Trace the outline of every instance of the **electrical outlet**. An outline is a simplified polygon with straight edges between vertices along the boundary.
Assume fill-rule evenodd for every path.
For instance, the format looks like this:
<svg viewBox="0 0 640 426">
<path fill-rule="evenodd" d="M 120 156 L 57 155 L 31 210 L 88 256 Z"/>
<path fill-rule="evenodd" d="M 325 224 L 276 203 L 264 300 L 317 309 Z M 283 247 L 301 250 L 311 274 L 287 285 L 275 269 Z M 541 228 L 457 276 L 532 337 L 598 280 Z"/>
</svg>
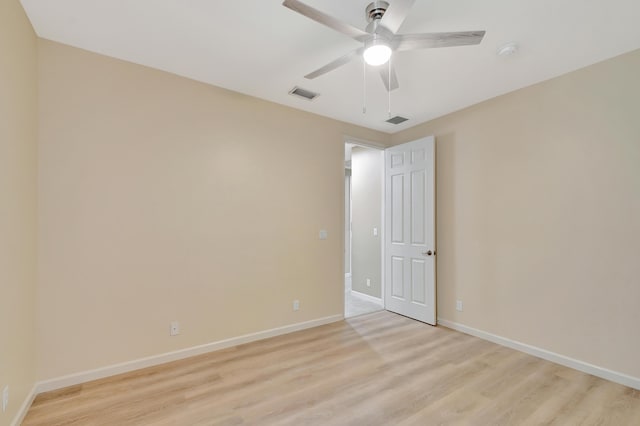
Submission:
<svg viewBox="0 0 640 426">
<path fill-rule="evenodd" d="M 300 304 L 299 300 L 294 300 L 293 303 L 293 311 L 298 311 L 300 308 Z"/>
<path fill-rule="evenodd" d="M 2 395 L 2 411 L 5 412 L 8 405 L 9 399 L 9 387 L 10 386 L 6 385 L 3 390 Z"/>
<path fill-rule="evenodd" d="M 462 300 L 456 300 L 456 310 L 462 312 L 463 310 L 463 304 Z"/>
<path fill-rule="evenodd" d="M 180 334 L 180 325 L 178 321 L 174 321 L 170 323 L 170 336 L 175 336 Z"/>
<path fill-rule="evenodd" d="M 375 227 L 373 229 L 373 236 L 378 236 L 378 229 L 379 228 Z"/>
<path fill-rule="evenodd" d="M 319 239 L 322 240 L 326 240 L 328 237 L 328 232 L 325 230 L 320 230 L 319 233 Z"/>
<path fill-rule="evenodd" d="M 371 286 L 371 281 L 368 277 L 366 280 L 366 286 L 369 287 Z"/>
</svg>

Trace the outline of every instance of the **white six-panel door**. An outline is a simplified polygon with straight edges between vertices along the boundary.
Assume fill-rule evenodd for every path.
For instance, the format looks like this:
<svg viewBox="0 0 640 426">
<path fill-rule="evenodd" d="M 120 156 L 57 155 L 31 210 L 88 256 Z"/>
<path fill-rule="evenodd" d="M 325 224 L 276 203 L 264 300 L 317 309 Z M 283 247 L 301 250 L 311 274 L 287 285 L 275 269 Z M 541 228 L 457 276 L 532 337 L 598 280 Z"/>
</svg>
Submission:
<svg viewBox="0 0 640 426">
<path fill-rule="evenodd" d="M 389 148 L 385 152 L 385 309 L 434 325 L 436 324 L 435 239 L 435 141 L 433 137 L 429 137 Z"/>
</svg>

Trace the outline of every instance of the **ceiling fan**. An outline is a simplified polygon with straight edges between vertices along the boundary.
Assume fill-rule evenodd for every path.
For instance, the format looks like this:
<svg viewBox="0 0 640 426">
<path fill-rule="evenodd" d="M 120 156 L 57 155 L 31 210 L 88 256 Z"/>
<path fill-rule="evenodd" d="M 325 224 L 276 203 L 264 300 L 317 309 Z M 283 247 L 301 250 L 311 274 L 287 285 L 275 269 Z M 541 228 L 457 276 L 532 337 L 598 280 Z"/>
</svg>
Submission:
<svg viewBox="0 0 640 426">
<path fill-rule="evenodd" d="M 284 0 L 283 5 L 292 10 L 363 43 L 363 46 L 341 57 L 306 75 L 306 79 L 314 79 L 339 67 L 362 55 L 366 63 L 373 66 L 381 65 L 388 62 L 393 52 L 427 48 L 448 47 L 480 44 L 486 32 L 484 31 L 447 32 L 415 34 L 396 34 L 408 14 L 415 0 L 393 0 L 391 5 L 385 1 L 374 1 L 366 7 L 365 14 L 369 23 L 364 31 L 315 9 L 297 0 Z M 380 67 L 380 72 L 387 91 L 396 90 L 399 86 L 397 76 L 394 68 L 391 64 L 387 67 Z"/>
</svg>

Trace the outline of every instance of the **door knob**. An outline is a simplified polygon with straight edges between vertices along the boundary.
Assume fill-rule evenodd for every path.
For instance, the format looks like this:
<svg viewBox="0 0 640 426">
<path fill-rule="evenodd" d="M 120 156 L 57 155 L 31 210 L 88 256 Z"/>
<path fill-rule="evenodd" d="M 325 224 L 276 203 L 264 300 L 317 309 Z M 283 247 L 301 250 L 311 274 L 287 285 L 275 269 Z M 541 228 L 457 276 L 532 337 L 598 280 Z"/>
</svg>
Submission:
<svg viewBox="0 0 640 426">
<path fill-rule="evenodd" d="M 423 255 L 428 256 L 435 255 L 435 251 L 428 250 L 428 251 L 422 253 Z"/>
</svg>

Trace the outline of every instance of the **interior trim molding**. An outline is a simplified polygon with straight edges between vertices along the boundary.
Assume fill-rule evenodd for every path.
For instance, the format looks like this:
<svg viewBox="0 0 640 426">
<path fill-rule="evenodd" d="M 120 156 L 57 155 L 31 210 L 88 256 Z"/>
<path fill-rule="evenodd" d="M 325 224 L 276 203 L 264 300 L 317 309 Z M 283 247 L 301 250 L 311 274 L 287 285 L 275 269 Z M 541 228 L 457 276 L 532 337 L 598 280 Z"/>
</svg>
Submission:
<svg viewBox="0 0 640 426">
<path fill-rule="evenodd" d="M 368 301 L 375 303 L 381 304 L 383 303 L 382 298 L 379 298 L 351 289 L 351 292 L 357 294 L 357 297 L 360 297 Z"/>
<path fill-rule="evenodd" d="M 37 395 L 37 383 L 35 383 L 31 390 L 24 400 L 10 425 L 13 426 L 20 426 L 24 420 L 28 411 Z"/>
<path fill-rule="evenodd" d="M 99 379 L 170 362 L 227 348 L 294 332 L 343 320 L 344 316 L 339 314 L 261 331 L 192 347 L 125 362 L 98 368 L 38 382 L 35 389 L 35 395 L 42 393 Z"/>
<path fill-rule="evenodd" d="M 640 390 L 640 378 L 631 376 L 588 363 L 537 347 L 480 330 L 458 323 L 438 317 L 437 321 L 439 325 L 495 343 L 504 346 L 571 368 L 595 376 L 630 387 Z"/>
</svg>

